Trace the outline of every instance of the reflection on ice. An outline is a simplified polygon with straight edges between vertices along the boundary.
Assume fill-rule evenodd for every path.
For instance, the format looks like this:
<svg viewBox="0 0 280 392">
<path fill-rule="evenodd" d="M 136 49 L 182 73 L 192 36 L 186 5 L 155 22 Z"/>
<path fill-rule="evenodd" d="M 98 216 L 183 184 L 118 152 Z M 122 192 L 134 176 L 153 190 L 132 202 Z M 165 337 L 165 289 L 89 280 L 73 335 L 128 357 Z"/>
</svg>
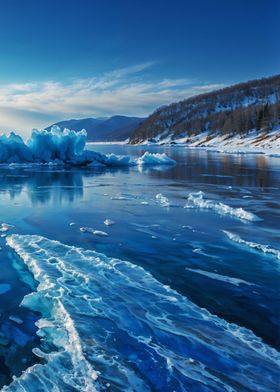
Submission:
<svg viewBox="0 0 280 392">
<path fill-rule="evenodd" d="M 65 200 L 71 202 L 83 196 L 83 176 L 81 172 L 77 171 L 50 169 L 40 168 L 42 169 L 31 168 L 27 169 L 15 168 L 2 168 L 0 177 L 1 181 L 1 186 L 0 190 L 3 195 L 7 194 L 10 199 L 14 199 L 23 193 L 27 194 L 32 204 L 44 204 L 50 201 L 56 201 L 61 203 Z"/>
</svg>

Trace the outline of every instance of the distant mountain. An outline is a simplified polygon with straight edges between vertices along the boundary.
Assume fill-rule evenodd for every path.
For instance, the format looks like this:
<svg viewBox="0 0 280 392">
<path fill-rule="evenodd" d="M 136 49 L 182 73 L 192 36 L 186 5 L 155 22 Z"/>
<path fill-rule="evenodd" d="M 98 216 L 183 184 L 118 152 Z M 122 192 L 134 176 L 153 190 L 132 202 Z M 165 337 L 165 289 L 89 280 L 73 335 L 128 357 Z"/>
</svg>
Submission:
<svg viewBox="0 0 280 392">
<path fill-rule="evenodd" d="M 53 125 L 57 125 L 62 128 L 66 128 L 77 131 L 84 129 L 88 132 L 88 141 L 102 142 L 111 141 L 123 141 L 129 138 L 133 132 L 144 120 L 144 118 L 134 117 L 130 117 L 118 115 L 112 117 L 106 118 L 95 118 L 75 119 L 67 120 L 56 123 L 52 125 L 45 129 L 49 130 Z"/>
<path fill-rule="evenodd" d="M 180 102 L 159 108 L 138 126 L 134 131 L 129 142 L 133 144 L 150 142 L 163 143 L 189 143 L 196 139 L 198 145 L 200 140 L 211 140 L 218 136 L 229 139 L 234 136 L 246 137 L 252 130 L 259 136 L 278 128 L 280 123 L 280 75 L 268 78 L 260 79 L 238 84 L 219 90 L 189 98 Z M 279 138 L 280 134 L 275 136 Z"/>
</svg>

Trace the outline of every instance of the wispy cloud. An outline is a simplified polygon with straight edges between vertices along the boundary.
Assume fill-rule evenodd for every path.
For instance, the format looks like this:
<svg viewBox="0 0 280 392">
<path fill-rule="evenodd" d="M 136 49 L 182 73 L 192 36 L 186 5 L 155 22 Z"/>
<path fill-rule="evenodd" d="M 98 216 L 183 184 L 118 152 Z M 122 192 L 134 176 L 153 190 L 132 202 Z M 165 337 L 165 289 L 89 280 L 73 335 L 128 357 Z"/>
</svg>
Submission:
<svg viewBox="0 0 280 392">
<path fill-rule="evenodd" d="M 212 90 L 224 86 L 217 84 L 197 84 L 187 78 L 176 79 L 166 78 L 156 81 L 149 76 L 148 70 L 155 63 L 149 62 L 125 68 L 113 70 L 102 75 L 81 79 L 74 79 L 66 83 L 53 80 L 33 83 L 9 84 L 0 85 L 0 128 L 9 129 L 14 128 L 20 131 L 20 124 L 22 118 L 22 128 L 25 132 L 29 128 L 47 126 L 51 122 L 74 117 L 109 116 L 115 114 L 146 116 L 159 106 L 183 99 L 195 94 Z"/>
</svg>

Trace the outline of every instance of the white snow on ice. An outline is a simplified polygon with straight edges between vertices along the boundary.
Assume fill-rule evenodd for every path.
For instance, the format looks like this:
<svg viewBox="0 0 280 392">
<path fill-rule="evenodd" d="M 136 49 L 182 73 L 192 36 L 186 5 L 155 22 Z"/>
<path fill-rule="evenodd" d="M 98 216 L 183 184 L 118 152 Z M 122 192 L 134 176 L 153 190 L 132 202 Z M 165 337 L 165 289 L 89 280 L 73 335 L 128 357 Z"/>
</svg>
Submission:
<svg viewBox="0 0 280 392">
<path fill-rule="evenodd" d="M 248 247 L 262 252 L 266 254 L 270 254 L 274 256 L 280 260 L 280 250 L 276 249 L 273 248 L 267 245 L 257 243 L 250 241 L 245 240 L 243 239 L 238 235 L 233 233 L 226 230 L 222 230 L 230 240 L 237 243 L 241 245 L 244 245 Z"/>
<path fill-rule="evenodd" d="M 227 283 L 234 284 L 232 285 L 239 286 L 240 284 L 249 285 L 254 285 L 254 284 L 241 279 L 231 277 L 223 275 L 208 271 L 200 270 L 201 269 L 186 268 L 186 270 L 202 275 L 203 275 L 209 278 Z"/>
<path fill-rule="evenodd" d="M 88 227 L 82 227 L 81 226 L 80 231 L 84 233 L 89 233 L 96 236 L 108 236 L 108 233 L 104 232 L 105 231 L 96 230 L 92 228 Z"/>
<path fill-rule="evenodd" d="M 156 195 L 156 200 L 162 205 L 160 206 L 166 207 L 170 207 L 170 204 L 169 199 L 160 193 Z"/>
<path fill-rule="evenodd" d="M 242 208 L 234 208 L 227 205 L 223 203 L 211 200 L 205 198 L 205 194 L 201 191 L 193 193 L 190 193 L 188 197 L 187 202 L 184 208 L 197 208 L 213 210 L 214 211 L 221 215 L 227 215 L 232 216 L 241 220 L 257 222 L 263 220 L 251 212 L 246 211 Z"/>
<path fill-rule="evenodd" d="M 116 222 L 110 219 L 105 219 L 104 223 L 106 226 L 110 226 L 115 224 Z"/>
</svg>

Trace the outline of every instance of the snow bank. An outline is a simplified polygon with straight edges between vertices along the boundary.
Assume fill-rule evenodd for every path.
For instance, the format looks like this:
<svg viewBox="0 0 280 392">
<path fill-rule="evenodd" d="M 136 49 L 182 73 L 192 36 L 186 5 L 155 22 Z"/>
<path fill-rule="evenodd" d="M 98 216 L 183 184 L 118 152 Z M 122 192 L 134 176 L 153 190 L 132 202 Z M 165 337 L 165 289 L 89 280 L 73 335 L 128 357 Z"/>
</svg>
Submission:
<svg viewBox="0 0 280 392">
<path fill-rule="evenodd" d="M 78 132 L 67 129 L 62 130 L 57 126 L 53 126 L 50 131 L 33 129 L 31 136 L 25 143 L 21 137 L 12 132 L 9 136 L 4 135 L 0 136 L 0 163 L 5 164 L 24 163 L 31 164 L 50 164 L 61 165 L 68 164 L 77 166 L 98 167 L 96 166 L 107 167 L 125 167 L 137 165 L 160 165 L 173 164 L 177 163 L 165 154 L 152 154 L 147 152 L 141 157 L 137 159 L 133 159 L 129 156 L 121 156 L 113 154 L 104 155 L 93 151 L 85 150 L 87 133 L 84 129 Z"/>
<path fill-rule="evenodd" d="M 247 134 L 243 136 L 239 135 L 225 135 L 218 133 L 215 134 L 207 132 L 202 132 L 197 135 L 191 135 L 187 134 L 176 137 L 169 135 L 167 137 L 153 143 L 149 143 L 145 141 L 140 144 L 145 145 L 145 144 L 164 145 L 169 145 L 205 148 L 222 153 L 233 154 L 264 154 L 268 156 L 280 157 L 280 126 L 276 126 L 275 128 L 267 132 L 252 130 Z"/>
<path fill-rule="evenodd" d="M 197 208 L 213 210 L 219 214 L 224 215 L 229 215 L 242 220 L 251 221 L 261 221 L 261 218 L 252 213 L 245 210 L 241 208 L 234 208 L 227 205 L 223 203 L 214 201 L 213 200 L 205 199 L 205 194 L 201 191 L 189 194 L 186 204 L 184 208 L 192 208 L 197 207 Z"/>
</svg>

